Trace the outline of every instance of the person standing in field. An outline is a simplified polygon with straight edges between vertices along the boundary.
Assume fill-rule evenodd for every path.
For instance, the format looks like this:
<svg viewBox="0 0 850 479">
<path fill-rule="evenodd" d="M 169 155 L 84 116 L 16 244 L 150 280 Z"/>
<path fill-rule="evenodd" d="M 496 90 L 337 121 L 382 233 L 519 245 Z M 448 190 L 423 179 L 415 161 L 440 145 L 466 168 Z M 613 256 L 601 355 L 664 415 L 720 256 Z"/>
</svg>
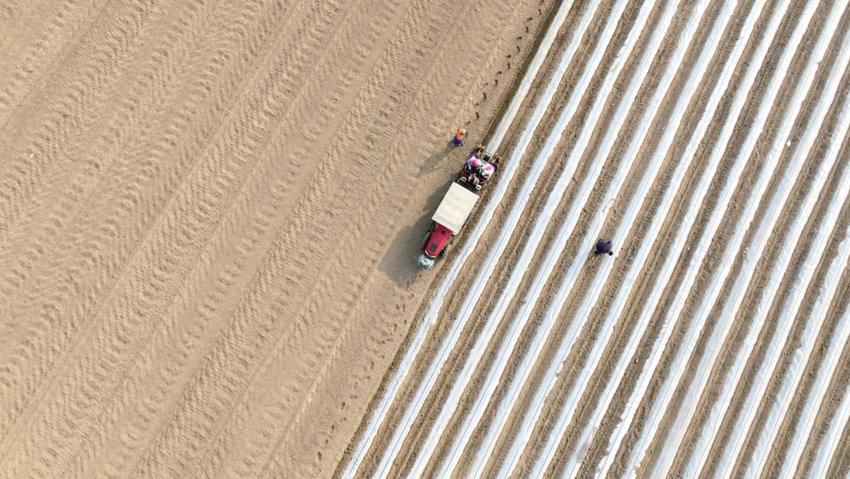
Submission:
<svg viewBox="0 0 850 479">
<path fill-rule="evenodd" d="M 452 145 L 456 147 L 465 146 L 464 140 L 464 136 L 465 137 L 467 133 L 465 129 L 458 128 L 454 136 L 451 141 Z"/>
</svg>

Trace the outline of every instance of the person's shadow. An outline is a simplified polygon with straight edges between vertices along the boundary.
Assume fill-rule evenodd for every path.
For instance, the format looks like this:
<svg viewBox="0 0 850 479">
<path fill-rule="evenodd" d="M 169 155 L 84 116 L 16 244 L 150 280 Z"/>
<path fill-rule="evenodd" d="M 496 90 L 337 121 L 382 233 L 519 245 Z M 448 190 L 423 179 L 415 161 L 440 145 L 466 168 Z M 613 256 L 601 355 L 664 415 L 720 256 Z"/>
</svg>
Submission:
<svg viewBox="0 0 850 479">
<path fill-rule="evenodd" d="M 450 152 L 456 148 L 450 140 L 442 149 L 434 152 L 424 161 L 417 174 L 418 178 L 435 170 L 440 163 Z"/>
</svg>

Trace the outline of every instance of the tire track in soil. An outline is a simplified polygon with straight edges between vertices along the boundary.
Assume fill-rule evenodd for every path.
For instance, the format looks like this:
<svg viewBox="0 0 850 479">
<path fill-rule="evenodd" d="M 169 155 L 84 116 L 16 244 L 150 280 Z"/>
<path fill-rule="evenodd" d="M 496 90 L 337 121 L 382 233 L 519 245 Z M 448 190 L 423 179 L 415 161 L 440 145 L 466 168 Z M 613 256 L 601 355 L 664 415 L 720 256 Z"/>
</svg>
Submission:
<svg viewBox="0 0 850 479">
<path fill-rule="evenodd" d="M 39 347 L 34 339 L 43 334 L 67 334 L 53 322 L 43 318 L 37 319 L 29 314 L 16 312 L 13 306 L 7 304 L 4 308 L 12 318 L 8 327 L 15 331 L 16 322 L 24 326 L 17 334 L 4 335 L 4 344 L 0 357 L 4 366 L 0 371 L 0 383 L 9 383 L 12 377 L 21 375 L 25 364 L 32 358 L 45 358 L 45 355 L 34 353 L 33 349 Z M 42 271 L 48 278 L 28 278 L 14 267 L 4 267 L 4 272 L 9 275 L 0 284 L 18 283 L 27 290 L 26 298 L 30 304 L 42 299 L 46 296 L 58 297 L 69 294 L 68 288 L 80 288 L 75 278 L 66 276 L 62 279 L 73 282 L 72 286 L 65 285 L 66 290 L 52 290 L 53 283 L 48 283 L 51 273 L 54 279 L 58 274 L 50 268 L 59 268 L 62 261 L 54 256 Z M 71 206 L 60 199 L 55 201 L 53 215 L 43 219 L 44 229 L 35 234 L 36 241 L 21 241 L 27 246 L 19 246 L 23 253 L 14 248 L 9 252 L 11 257 L 26 262 L 34 262 L 34 255 L 50 253 L 56 256 L 69 248 L 50 243 L 50 230 L 59 233 L 61 206 Z M 7 403 L 18 399 L 3 397 L 4 407 L 0 408 L 7 415 L 19 413 L 20 404 L 15 406 Z M 59 308 L 43 307 L 42 314 L 46 313 L 56 315 L 60 312 Z M 106 235 L 116 235 L 117 223 L 112 222 Z M 36 384 L 30 384 L 15 392 L 19 395 L 31 390 Z M 15 295 L 5 287 L 4 296 L 11 299 Z M 7 416 L 2 423 L 11 423 L 13 419 Z M 78 234 L 73 239 L 79 241 L 82 235 Z M 34 281 L 34 284 L 24 283 L 28 279 Z M 92 174 L 92 180 L 99 178 Z M 65 232 L 67 236 L 73 232 Z M 77 226 L 70 223 L 70 227 Z M 18 304 L 19 308 L 25 305 Z"/>
<path fill-rule="evenodd" d="M 225 276 L 223 284 L 220 277 L 218 284 L 210 286 L 208 290 L 214 292 L 215 298 L 192 300 L 190 305 L 180 304 L 179 307 L 186 308 L 200 307 L 204 322 L 208 322 L 215 318 L 211 314 L 219 305 L 228 288 L 231 288 L 237 276 L 251 273 L 247 266 L 239 265 L 240 261 L 227 261 L 228 265 L 225 269 Z M 214 245 L 220 248 L 228 247 L 232 249 L 236 245 L 236 251 L 231 254 L 238 256 L 245 262 L 250 262 L 249 248 L 255 248 L 259 240 L 258 236 L 264 232 L 263 229 L 268 227 L 271 220 L 281 208 L 266 205 L 259 208 L 266 217 L 260 220 L 260 224 L 250 228 L 253 237 L 240 240 L 235 240 L 231 243 L 220 239 L 221 234 Z M 256 200 L 252 196 L 261 196 L 259 192 L 267 189 L 261 184 L 256 186 L 256 179 L 268 177 L 274 173 L 273 165 L 267 164 L 270 156 L 274 159 L 274 155 L 265 155 L 264 162 L 262 169 L 270 171 L 255 171 L 249 181 L 253 185 L 250 189 L 253 195 L 247 197 L 247 206 L 244 201 L 239 200 L 239 211 L 232 214 L 228 222 L 232 223 L 241 218 L 248 217 L 255 214 Z M 174 330 L 175 324 L 183 326 L 184 322 L 176 322 L 180 318 L 175 318 L 170 313 L 165 321 L 170 332 L 163 335 L 157 334 L 161 331 L 157 331 L 155 338 L 167 338 L 175 334 Z M 203 332 L 208 336 L 214 333 L 199 331 L 198 325 L 194 325 L 190 338 L 184 338 L 183 345 L 194 347 L 198 345 L 196 341 L 198 335 Z M 278 206 L 285 205 L 286 201 L 282 195 L 292 188 L 292 181 L 289 181 L 285 188 L 278 188 L 278 190 L 273 192 L 276 196 Z M 320 117 L 325 121 L 342 115 L 336 115 L 329 111 L 325 111 L 330 107 L 327 105 L 333 105 L 338 101 L 330 99 L 322 109 Z M 172 377 L 162 379 L 170 388 L 175 386 L 174 376 L 177 374 L 172 370 L 175 368 L 169 368 L 168 372 Z M 294 122 L 296 127 L 294 132 L 291 132 L 293 136 L 297 136 L 299 130 L 303 124 L 303 120 L 286 122 L 292 126 Z M 146 367 L 150 369 L 152 360 L 149 357 L 157 355 L 151 351 L 152 345 L 143 354 L 150 359 L 146 361 Z M 125 404 L 135 398 L 135 394 L 129 394 L 129 396 L 122 400 L 121 407 L 129 407 Z M 224 230 L 230 235 L 235 234 L 236 225 L 232 225 Z M 304 140 L 313 143 L 323 139 L 319 137 L 312 136 Z M 194 294 L 188 296 L 203 296 L 198 292 L 204 289 L 197 287 L 193 287 Z M 203 265 L 207 266 L 216 262 L 207 257 Z M 324 126 L 312 128 L 313 131 L 324 131 L 328 129 Z M 170 305 L 169 312 L 174 314 L 174 309 L 179 305 Z M 178 351 L 180 357 L 186 357 L 186 351 Z M 229 257 L 225 252 L 215 255 L 219 257 Z M 185 284 L 180 287 L 181 293 L 185 291 L 188 286 Z M 191 301 L 181 294 L 183 298 L 177 299 L 180 301 Z M 159 348 L 165 348 L 172 345 L 167 343 Z M 311 82 L 312 86 L 322 82 Z M 141 374 L 132 374 L 133 378 Z M 299 93 L 298 98 L 305 97 Z M 114 417 L 117 413 L 109 413 Z M 298 145 L 299 150 L 304 147 Z M 301 111 L 307 108 L 302 106 Z M 203 303 L 198 307 L 197 303 Z M 367 56 L 361 57 L 365 60 Z M 163 392 L 160 394 L 164 395 L 167 393 Z M 290 143 L 287 147 L 292 147 Z M 277 145 L 279 150 L 281 145 Z M 127 396 L 126 391 L 123 395 Z M 325 68 L 328 65 L 326 61 Z M 210 256 L 205 253 L 204 256 Z M 291 176 L 287 179 L 291 180 Z M 240 267 L 243 271 L 239 271 Z M 162 373 L 162 371 L 156 371 Z"/>
<path fill-rule="evenodd" d="M 0 131 L 8 126 L 8 115 L 15 110 L 27 99 L 32 100 L 37 89 L 36 84 L 51 72 L 56 64 L 61 62 L 71 49 L 78 45 L 79 36 L 86 28 L 74 27 L 88 17 L 98 18 L 107 3 L 103 0 L 83 2 L 78 5 L 72 0 L 66 0 L 58 4 L 54 2 L 31 7 L 40 15 L 33 15 L 25 28 L 5 30 L 19 34 L 9 39 L 5 34 L 0 43 L 5 55 L 0 56 L 0 72 L 4 72 L 4 81 L 0 87 Z M 53 17 L 47 18 L 41 15 L 48 11 Z M 41 25 L 33 25 L 36 20 Z M 10 45 L 4 45 L 8 40 Z M 14 8 L 7 5 L 7 9 Z"/>
<path fill-rule="evenodd" d="M 427 431 L 431 427 L 430 420 L 434 415 L 432 409 L 441 406 L 451 385 L 454 371 L 458 371 L 465 359 L 465 353 L 480 331 L 482 325 L 481 320 L 471 317 L 470 321 L 458 342 L 460 346 L 456 346 L 455 350 L 461 352 L 451 354 L 444 368 L 443 380 L 439 381 L 431 393 L 432 398 L 419 414 L 420 418 L 411 429 L 412 438 L 408 442 L 408 446 L 402 448 L 406 452 L 400 457 L 409 456 L 404 458 L 409 465 L 411 451 L 415 450 L 419 441 L 423 439 L 422 433 Z M 456 311 L 460 306 L 461 292 L 446 301 L 445 313 L 441 313 L 441 317 L 450 318 L 452 315 L 451 311 Z M 609 19 L 610 13 L 607 9 L 597 15 L 593 21 L 596 26 L 590 28 L 589 32 L 600 31 Z M 454 289 L 460 292 L 467 289 L 468 282 L 474 280 L 474 275 L 460 275 Z M 604 75 L 613 58 L 614 52 L 607 52 L 604 56 L 599 69 L 595 76 Z M 596 43 L 596 34 L 590 33 L 584 37 L 582 51 L 589 51 Z M 570 68 L 586 69 L 584 55 L 579 55 Z M 442 334 L 435 334 L 432 343 L 427 348 L 433 350 L 442 342 Z M 473 272 L 480 261 L 470 260 L 465 270 Z M 576 113 L 576 118 L 582 118 L 587 114 L 586 109 Z M 565 88 L 563 93 L 559 92 L 559 96 L 571 91 L 571 87 L 567 85 L 559 88 Z M 625 20 L 627 24 L 620 29 L 620 36 L 625 35 L 622 30 L 627 30 L 629 20 Z M 627 13 L 624 17 L 633 19 L 636 9 L 632 10 L 631 14 Z M 423 362 L 430 361 L 433 354 L 429 354 L 423 358 Z M 522 235 L 529 233 L 518 227 L 517 234 Z M 547 117 L 551 121 L 557 114 L 548 112 Z M 593 97 L 595 87 L 591 87 L 591 93 L 585 93 Z M 512 264 L 511 260 L 507 259 L 502 262 L 507 265 Z M 489 244 L 491 240 L 483 239 L 480 243 Z M 443 448 L 438 448 L 441 454 L 445 452 Z M 598 85 L 599 80 L 590 83 Z M 491 278 L 493 284 L 499 283 Z M 440 319 L 443 323 L 449 319 Z M 613 43 L 621 43 L 620 39 Z M 574 75 L 566 75 L 567 79 Z M 544 178 L 540 183 L 546 183 Z M 574 122 L 581 121 L 575 118 Z"/>
<path fill-rule="evenodd" d="M 232 21 L 232 17 L 231 19 L 228 21 Z"/>
<path fill-rule="evenodd" d="M 296 217 L 302 217 L 305 215 L 296 215 Z M 387 108 L 387 110 L 391 110 L 391 108 Z M 366 136 L 370 136 L 372 135 L 368 135 Z M 310 243 L 309 240 L 308 243 Z M 391 94 L 390 96 L 392 96 Z M 385 114 L 384 116 L 386 116 Z M 314 191 L 316 191 L 315 189 Z M 320 234 L 321 236 L 321 233 Z"/>
<path fill-rule="evenodd" d="M 43 280 L 32 279 L 40 272 L 38 268 L 57 254 L 56 242 L 86 214 L 84 206 L 97 199 L 109 188 L 108 177 L 121 175 L 130 153 L 143 154 L 132 149 L 132 139 L 155 129 L 156 123 L 185 90 L 188 82 L 203 72 L 191 48 L 185 48 L 184 42 L 203 52 L 195 37 L 212 8 L 199 12 L 203 0 L 190 4 L 189 12 L 173 12 L 182 19 L 169 25 L 167 29 L 155 30 L 160 36 L 149 39 L 170 47 L 159 46 L 153 49 L 150 62 L 157 67 L 148 75 L 127 75 L 121 79 L 131 83 L 121 84 L 122 90 L 129 89 L 137 91 L 143 87 L 138 84 L 145 79 L 150 80 L 148 94 L 141 97 L 145 99 L 131 104 L 120 116 L 125 124 L 98 123 L 99 128 L 87 130 L 87 135 L 78 135 L 79 141 L 63 146 L 68 152 L 64 159 L 71 161 L 76 155 L 90 157 L 75 174 L 73 188 L 66 185 L 69 173 L 55 170 L 42 195 L 34 199 L 33 206 L 24 211 L 27 223 L 16 225 L 6 239 L 10 255 L 1 259 L 2 263 L 15 262 L 7 267 L 18 272 L 23 281 L 35 281 L 36 287 L 25 282 L 18 286 L 28 293 L 27 301 L 33 301 L 44 292 L 33 288 L 47 289 Z M 29 246 L 27 262 L 15 257 L 14 252 Z M 192 29 L 190 19 L 202 24 Z M 31 237 L 37 237 L 39 242 L 31 246 Z M 21 291 L 12 291 L 17 296 L 22 296 Z M 205 2 L 208 7 L 214 0 Z M 97 157 L 109 159 L 99 161 Z M 46 203 L 47 198 L 54 200 Z"/>
<path fill-rule="evenodd" d="M 108 90 L 111 96 L 97 96 L 109 82 L 137 74 L 133 79 L 144 78 L 150 80 L 152 73 L 144 69 L 128 71 L 121 62 L 151 52 L 142 48 L 149 42 L 161 42 L 169 24 L 160 20 L 165 16 L 181 18 L 180 11 L 187 3 L 172 5 L 175 10 L 158 8 L 155 0 L 145 2 L 124 5 L 129 11 L 105 8 L 80 39 L 80 45 L 59 64 L 38 91 L 49 92 L 54 100 L 29 104 L 8 119 L 8 127 L 0 128 L 0 143 L 13 145 L 5 151 L 8 159 L 0 165 L 0 215 L 4 220 L 0 225 L 0 262 L 6 265 L 10 230 L 19 227 L 18 222 L 24 221 L 47 200 L 44 191 L 59 181 L 65 181 L 76 168 L 89 167 L 84 171 L 93 176 L 98 171 L 90 166 L 91 160 L 81 166 L 78 157 L 84 153 L 74 147 L 91 138 L 82 131 L 107 132 L 114 136 L 121 129 L 113 122 L 126 121 L 128 101 L 123 91 Z M 155 52 L 159 58 L 168 51 L 158 47 Z M 15 142 L 16 138 L 32 138 L 31 142 Z M 151 68 L 159 65 L 152 58 Z"/>
<path fill-rule="evenodd" d="M 386 348 L 383 346 L 386 342 L 393 341 L 393 336 L 403 335 L 406 336 L 394 340 L 402 342 L 397 350 L 402 351 L 408 346 L 413 329 L 405 334 L 403 331 L 416 321 L 411 318 L 412 322 L 402 325 L 401 329 L 397 323 L 389 324 L 383 327 L 377 335 L 372 337 L 367 340 L 362 340 L 368 342 L 367 350 L 367 354 L 364 354 L 360 351 L 349 353 L 351 361 L 361 360 L 365 357 L 378 357 L 380 361 L 386 362 L 385 354 L 381 351 Z M 406 290 L 402 290 L 397 286 L 398 295 L 407 298 L 397 302 L 393 305 L 386 305 L 383 310 L 386 314 L 378 314 L 373 317 L 377 318 L 384 317 L 391 318 L 404 313 L 404 304 L 414 300 L 415 293 Z M 360 396 L 357 392 L 357 386 L 362 382 L 373 381 L 371 376 L 376 366 L 376 361 L 371 360 L 368 367 L 364 367 L 364 373 L 357 378 L 352 378 L 343 376 L 342 380 L 352 384 L 355 391 L 345 390 L 349 394 L 347 399 L 351 401 L 359 400 Z M 537 98 L 542 92 L 539 85 L 541 77 L 546 78 L 550 77 L 554 66 L 544 64 L 542 71 L 546 73 L 539 74 L 524 103 L 530 105 L 538 103 Z M 349 448 L 346 452 L 346 456 L 341 458 L 335 474 L 337 476 L 344 474 L 342 469 L 338 469 L 347 464 L 349 459 L 346 458 L 352 453 L 351 448 L 355 446 L 361 439 L 365 422 L 360 424 L 356 431 L 353 431 L 353 435 L 348 444 Z M 508 157 L 516 144 L 515 134 L 510 137 L 503 141 L 500 149 L 502 156 Z M 512 124 L 517 125 L 524 124 L 528 116 L 528 112 L 520 111 Z M 379 390 L 374 390 L 368 395 L 373 398 L 369 405 L 369 409 L 375 407 L 376 402 L 382 397 Z M 337 432 L 336 426 L 340 423 L 334 422 L 327 425 L 330 432 L 326 433 L 328 437 L 324 438 L 326 443 Z M 554 6 L 550 6 L 545 14 L 543 9 L 538 9 L 535 14 L 539 17 L 547 17 L 554 13 Z M 447 271 L 442 269 L 438 269 L 430 281 L 434 283 L 440 283 L 443 274 Z M 454 248 L 462 248 L 464 240 L 464 236 L 462 235 L 456 239 Z M 354 339 L 358 334 L 357 328 L 351 328 L 346 332 L 352 336 L 352 342 L 356 341 Z M 425 310 L 422 308 L 428 303 L 423 303 L 423 305 L 415 315 L 416 318 L 420 319 Z M 494 76 L 498 79 L 504 73 L 503 70 L 490 72 L 496 74 L 487 76 L 491 78 Z M 432 338 L 441 339 L 445 332 L 435 331 Z M 480 89 L 484 89 L 489 85 L 489 81 L 472 88 L 475 90 Z M 368 457 L 364 462 L 362 468 L 367 469 L 374 466 L 374 464 L 369 465 Z M 467 221 L 471 225 L 477 221 L 477 215 L 475 214 Z M 511 203 L 510 197 L 511 193 L 507 192 L 507 196 L 502 203 Z M 341 406 L 339 406 L 340 411 L 346 409 L 346 401 L 342 401 Z M 538 34 L 542 35 L 541 31 L 546 26 L 545 24 L 538 27 Z M 535 19 L 534 15 L 526 18 L 526 22 Z M 530 56 L 533 52 L 526 49 L 525 54 Z M 521 177 L 524 173 L 521 171 L 516 174 Z M 454 302 L 449 296 L 447 303 Z M 385 374 L 381 381 L 386 381 L 387 378 Z M 485 194 L 484 201 L 487 201 L 488 195 Z M 556 40 L 555 43 L 562 43 L 562 40 Z M 368 302 L 373 304 L 377 300 L 373 300 Z M 342 423 L 346 422 L 348 417 L 343 419 Z M 547 64 L 555 60 L 549 59 Z M 535 13 L 530 8 L 529 13 Z M 569 19 L 564 24 L 569 25 Z M 454 173 L 454 169 L 448 173 L 450 174 Z M 383 370 L 378 366 L 377 371 Z M 430 347 L 432 354 L 434 347 Z M 390 422 L 397 420 L 390 418 Z M 498 86 L 498 80 L 494 83 Z M 523 169 L 522 164 L 518 168 Z M 534 144 L 529 147 L 535 148 Z M 517 75 L 523 73 L 521 70 Z M 476 102 L 474 106 L 480 105 Z M 331 410 L 325 413 L 330 414 Z M 533 47 L 534 43 L 528 47 Z M 457 161 L 461 161 L 460 156 Z M 376 383 L 375 388 L 379 387 Z M 396 357 L 394 361 L 399 360 Z M 424 349 L 428 349 L 427 345 Z M 367 417 L 369 413 L 366 411 Z"/>
<path fill-rule="evenodd" d="M 233 21 L 233 17 L 231 17 L 227 20 L 229 21 Z"/>
<path fill-rule="evenodd" d="M 265 448 L 269 437 L 274 437 L 282 419 L 282 413 L 262 411 L 267 415 L 259 419 L 250 418 L 254 421 L 251 426 L 245 426 L 241 418 L 232 417 L 240 410 L 238 406 L 234 408 L 228 421 L 239 421 L 240 425 L 222 424 L 216 433 L 213 449 L 209 454 L 208 459 L 212 459 L 208 464 L 206 474 L 212 474 L 214 470 L 219 470 L 227 466 L 229 470 L 235 466 L 262 465 L 262 457 L 269 457 L 262 468 L 264 476 L 269 467 L 271 451 L 277 450 L 287 433 L 291 434 L 292 429 L 297 422 L 303 410 L 303 406 L 299 406 L 299 412 L 296 416 L 289 420 L 287 429 L 284 434 L 277 434 L 275 445 L 269 451 L 254 453 L 252 459 L 248 460 L 244 459 L 238 463 L 226 459 L 223 453 L 229 453 L 227 457 L 234 456 L 229 451 L 233 448 L 231 436 L 233 431 L 250 429 L 256 431 L 269 427 L 273 428 L 260 434 L 265 441 L 252 441 L 251 447 L 245 446 L 248 450 Z M 283 365 L 277 368 L 270 365 L 273 361 L 281 363 L 280 355 L 296 348 L 301 348 L 305 342 L 312 338 L 301 338 L 285 348 L 279 344 L 266 356 L 257 372 L 253 374 L 251 380 L 240 397 L 240 402 L 245 401 L 253 395 L 262 398 L 285 398 L 275 407 L 283 411 L 289 410 L 300 394 L 300 387 L 309 381 L 313 381 L 309 389 L 314 390 L 323 378 L 324 374 L 315 375 L 315 370 L 320 369 L 326 369 L 332 359 L 327 360 L 321 368 L 315 363 L 322 359 L 323 354 L 321 350 L 307 358 L 312 361 L 310 368 L 314 372 L 307 377 L 302 373 L 295 374 L 298 380 L 288 386 L 274 388 L 281 391 L 267 394 L 257 393 L 256 389 L 266 388 L 266 380 L 258 380 L 257 376 L 265 374 L 274 374 L 278 371 L 293 371 L 293 365 L 299 363 L 303 358 L 298 354 L 294 357 L 282 361 Z M 277 313 L 298 319 L 298 321 L 306 321 L 305 317 L 316 317 L 328 316 L 328 314 L 315 311 L 323 302 L 318 305 L 314 302 L 303 306 L 295 313 L 281 311 Z M 250 472 L 244 469 L 239 471 L 230 470 L 228 474 L 241 477 L 256 476 L 258 471 Z M 327 343 L 335 342 L 339 344 L 338 339 L 326 334 L 322 339 Z M 443 39 L 444 44 L 440 46 L 439 50 L 444 50 L 453 43 Z M 342 313 L 330 316 L 342 318 L 350 317 L 350 314 Z M 256 408 L 245 405 L 244 410 L 250 412 L 257 412 Z M 301 405 L 310 400 L 312 393 L 299 401 Z M 305 314 L 305 307 L 313 310 L 314 315 Z M 361 303 L 362 294 L 354 303 L 355 307 Z M 296 245 L 292 244 L 282 249 L 287 250 L 294 249 Z M 345 277 L 344 273 L 329 277 L 333 278 Z M 443 78 L 445 67 L 436 78 Z M 294 304 L 290 301 L 282 301 L 285 305 Z M 462 12 L 456 15 L 460 18 L 466 16 Z M 418 98 L 421 94 L 421 89 L 414 96 Z M 343 268 L 347 273 L 350 269 Z M 375 234 L 375 229 L 369 229 Z M 338 350 L 338 346 L 331 350 Z M 243 439 L 256 439 L 252 437 Z M 344 151 L 344 146 L 339 148 Z M 281 341 L 288 337 L 284 336 Z"/>
<path fill-rule="evenodd" d="M 340 348 L 343 342 L 351 332 L 351 328 L 347 326 L 340 332 L 335 332 L 336 339 L 330 351 L 333 359 L 339 355 Z M 311 387 L 309 395 L 300 402 L 304 405 L 292 421 L 296 426 L 304 416 L 304 407 L 311 402 L 310 399 L 315 396 L 315 391 L 319 384 L 318 378 Z M 302 434 L 294 434 L 290 432 L 288 438 L 289 442 L 274 449 L 286 451 L 296 447 L 296 441 L 300 444 Z M 359 293 L 357 298 L 351 302 L 350 308 L 356 310 L 362 302 L 362 297 L 366 292 L 365 289 Z M 336 287 L 331 286 L 325 291 L 324 298 L 328 298 L 332 297 L 335 291 L 341 291 L 342 284 Z M 292 464 L 288 467 L 279 463 L 277 467 L 279 474 L 273 474 L 273 477 L 283 474 L 292 469 Z M 331 363 L 332 359 L 328 359 L 321 367 L 323 372 L 320 378 L 325 376 L 327 370 Z M 352 311 L 330 315 L 333 317 L 348 318 L 352 316 Z M 318 310 L 324 299 L 313 302 L 314 313 L 318 315 Z M 480 49 L 486 49 L 486 45 L 492 45 L 494 39 L 488 40 L 484 39 L 483 44 Z M 368 273 L 368 271 L 363 274 L 370 274 L 365 282 L 372 282 L 374 273 Z M 438 72 L 434 77 L 439 78 L 444 76 L 444 72 Z M 342 276 L 341 274 L 332 274 L 330 278 L 338 278 Z M 495 35 L 500 28 L 494 28 L 490 35 Z M 284 359 L 279 361 L 281 364 L 289 364 L 288 360 Z M 366 229 L 370 231 L 375 231 L 365 226 L 360 229 Z M 471 71 L 478 71 L 480 68 L 470 68 Z M 275 393 L 267 397 L 278 397 Z M 276 370 L 275 368 L 269 368 L 270 372 Z M 477 18 L 477 15 L 469 15 L 473 18 Z M 347 271 L 351 269 L 343 267 L 342 269 Z M 317 353 L 315 357 L 317 359 L 321 356 Z M 311 366 L 308 371 L 316 369 Z M 260 381 L 259 384 L 263 384 L 267 381 Z M 358 220 L 354 224 L 362 224 Z M 487 21 L 488 25 L 495 22 Z M 502 9 L 508 9 L 503 4 Z M 336 279 L 343 284 L 346 282 Z M 293 339 L 291 342 L 295 343 L 298 342 Z M 311 473 L 304 473 L 310 477 Z M 437 133 L 436 139 L 439 137 L 439 133 Z M 286 439 L 285 435 L 281 440 Z M 374 260 L 377 261 L 377 255 Z M 289 348 L 283 348 L 284 351 Z M 321 349 L 329 349 L 325 347 Z M 320 458 L 317 462 L 321 462 Z M 342 237 L 347 237 L 347 234 Z M 308 314 L 308 317 L 313 316 Z M 317 472 L 314 469 L 313 473 Z M 277 394 L 283 394 L 282 392 Z"/>
<path fill-rule="evenodd" d="M 38 3 L 37 0 L 30 1 L 20 0 L 7 0 L 0 8 L 0 48 L 5 48 L 15 40 L 19 36 L 25 33 L 29 33 L 33 31 L 33 23 L 37 21 L 39 8 L 44 8 L 44 4 Z"/>
<path fill-rule="evenodd" d="M 97 131 L 91 132 L 102 135 L 96 139 L 82 134 L 79 139 L 90 140 L 100 154 L 94 154 L 89 150 L 78 150 L 69 153 L 68 158 L 75 156 L 85 156 L 88 160 L 76 162 L 77 170 L 72 169 L 63 173 L 64 178 L 85 179 L 71 186 L 62 183 L 52 192 L 56 197 L 40 211 L 29 211 L 26 217 L 32 221 L 23 230 L 30 236 L 19 235 L 4 241 L 7 247 L 0 262 L 4 277 L 0 284 L 4 291 L 0 301 L 17 297 L 18 308 L 41 300 L 46 286 L 37 281 L 34 285 L 27 283 L 38 270 L 39 260 L 43 263 L 49 261 L 49 265 L 40 264 L 44 268 L 58 268 L 61 261 L 57 243 L 63 228 L 71 227 L 71 220 L 79 218 L 82 213 L 71 213 L 79 210 L 81 203 L 86 203 L 100 191 L 86 192 L 81 186 L 86 185 L 90 187 L 96 181 L 102 183 L 108 180 L 103 175 L 108 160 L 120 153 L 112 148 L 126 148 L 118 143 L 119 131 L 106 128 L 108 132 L 104 134 Z M 134 113 L 146 110 L 148 105 L 138 101 L 134 103 L 124 102 L 127 109 L 115 108 L 116 112 L 127 119 L 135 121 Z M 157 54 L 150 60 L 153 66 L 163 63 L 165 56 Z M 23 322 L 28 318 L 24 315 L 12 312 L 14 321 Z M 14 311 L 15 303 L 5 305 L 2 309 Z M 125 138 L 139 130 L 127 128 Z M 140 78 L 153 79 L 152 74 L 141 73 Z M 30 336 L 33 325 L 29 323 L 26 337 Z M 93 76 L 98 72 L 87 72 L 86 77 Z M 7 339 L 9 343 L 20 342 L 20 337 L 16 341 Z M 3 351 L 12 351 L 10 346 Z M 168 52 L 162 48 L 159 53 Z M 136 123 L 137 128 L 145 127 Z"/>
</svg>

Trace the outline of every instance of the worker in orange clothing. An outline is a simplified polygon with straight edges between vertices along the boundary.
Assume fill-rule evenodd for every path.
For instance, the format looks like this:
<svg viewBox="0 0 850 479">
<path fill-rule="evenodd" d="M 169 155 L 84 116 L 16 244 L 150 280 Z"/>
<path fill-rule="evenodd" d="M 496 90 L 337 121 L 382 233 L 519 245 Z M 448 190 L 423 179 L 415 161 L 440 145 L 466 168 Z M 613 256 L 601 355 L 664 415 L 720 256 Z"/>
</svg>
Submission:
<svg viewBox="0 0 850 479">
<path fill-rule="evenodd" d="M 454 147 L 464 146 L 464 138 L 466 135 L 466 129 L 458 128 L 454 136 L 451 141 Z"/>
</svg>

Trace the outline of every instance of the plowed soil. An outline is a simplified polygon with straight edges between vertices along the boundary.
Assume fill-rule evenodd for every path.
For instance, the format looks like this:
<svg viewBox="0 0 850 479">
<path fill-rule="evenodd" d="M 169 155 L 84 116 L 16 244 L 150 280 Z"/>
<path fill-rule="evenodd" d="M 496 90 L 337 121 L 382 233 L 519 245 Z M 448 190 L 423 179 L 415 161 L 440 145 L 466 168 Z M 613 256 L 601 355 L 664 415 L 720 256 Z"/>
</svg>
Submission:
<svg viewBox="0 0 850 479">
<path fill-rule="evenodd" d="M 456 127 L 467 127 L 472 142 L 484 139 L 551 10 L 550 0 L 449 2 L 411 0 L 318 1 L 285 0 L 217 1 L 13 1 L 0 6 L 0 289 L 0 477 L 327 477 L 333 474 L 412 321 L 434 276 L 415 277 L 413 258 L 430 213 L 465 155 L 446 144 Z"/>
<path fill-rule="evenodd" d="M 844 366 L 850 353 L 850 8 L 846 0 L 604 0 L 532 0 L 192 1 L 10 0 L 0 8 L 0 478 L 94 477 L 846 477 L 850 472 L 850 374 Z M 509 129 L 497 152 L 506 160 L 452 249 L 432 272 L 417 271 L 413 263 L 433 212 L 469 150 L 447 143 L 456 127 L 469 129 L 468 143 L 491 140 L 503 120 Z M 502 117 L 537 49 L 547 55 L 515 117 Z M 593 255 L 593 244 L 602 237 L 614 241 L 614 255 Z M 541 39 L 554 24 L 552 45 Z"/>
</svg>

